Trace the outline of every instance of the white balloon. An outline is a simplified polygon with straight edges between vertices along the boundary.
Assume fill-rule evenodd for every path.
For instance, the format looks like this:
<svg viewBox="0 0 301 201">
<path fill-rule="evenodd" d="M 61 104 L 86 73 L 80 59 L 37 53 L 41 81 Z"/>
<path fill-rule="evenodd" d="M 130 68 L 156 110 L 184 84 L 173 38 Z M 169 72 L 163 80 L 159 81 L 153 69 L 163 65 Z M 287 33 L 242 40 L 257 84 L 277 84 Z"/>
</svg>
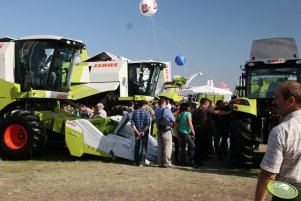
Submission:
<svg viewBox="0 0 301 201">
<path fill-rule="evenodd" d="M 145 16 L 151 16 L 155 14 L 157 10 L 157 4 L 156 0 L 141 0 L 139 5 L 139 9 L 142 15 L 143 14 Z"/>
</svg>

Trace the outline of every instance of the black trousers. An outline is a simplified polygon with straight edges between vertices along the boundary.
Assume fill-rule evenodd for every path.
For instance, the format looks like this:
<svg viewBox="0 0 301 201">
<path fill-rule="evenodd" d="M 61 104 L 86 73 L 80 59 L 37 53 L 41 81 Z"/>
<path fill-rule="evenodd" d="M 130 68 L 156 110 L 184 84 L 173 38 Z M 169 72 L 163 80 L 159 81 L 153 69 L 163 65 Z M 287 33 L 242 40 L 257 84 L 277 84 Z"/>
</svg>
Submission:
<svg viewBox="0 0 301 201">
<path fill-rule="evenodd" d="M 209 145 L 208 144 L 209 140 L 209 136 L 207 131 L 206 130 L 206 129 L 199 128 L 195 128 L 195 134 L 196 132 L 195 141 L 195 161 L 196 165 L 201 163 L 201 161 L 206 160 L 207 160 L 208 156 L 208 149 Z"/>
<path fill-rule="evenodd" d="M 148 139 L 148 135 L 149 134 L 145 133 L 146 134 L 140 137 L 136 136 L 135 139 L 135 143 L 134 158 L 134 162 L 138 165 L 143 165 L 146 157 L 147 149 Z M 141 150 L 140 148 L 141 146 Z"/>
<path fill-rule="evenodd" d="M 180 151 L 179 141 L 178 137 L 173 136 L 172 139 L 173 142 L 175 147 L 174 156 L 174 163 L 179 163 L 180 159 L 179 158 L 179 149 Z"/>
</svg>

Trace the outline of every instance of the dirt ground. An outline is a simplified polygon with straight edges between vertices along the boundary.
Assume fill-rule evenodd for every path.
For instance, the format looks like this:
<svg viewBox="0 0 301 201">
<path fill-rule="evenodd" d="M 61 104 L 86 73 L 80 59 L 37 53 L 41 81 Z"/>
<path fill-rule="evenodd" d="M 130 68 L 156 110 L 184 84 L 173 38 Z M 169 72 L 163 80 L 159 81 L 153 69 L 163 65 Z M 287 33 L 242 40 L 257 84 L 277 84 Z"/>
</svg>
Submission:
<svg viewBox="0 0 301 201">
<path fill-rule="evenodd" d="M 119 200 L 196 200 L 213 201 L 217 200 L 230 201 L 244 201 L 253 200 L 257 177 L 260 169 L 234 169 L 229 161 L 219 161 L 213 158 L 205 162 L 205 165 L 198 169 L 194 169 L 190 167 L 177 166 L 174 168 L 160 168 L 156 165 L 152 165 L 143 167 L 132 166 L 130 161 L 122 160 L 116 160 L 112 161 L 89 156 L 81 158 L 72 158 L 66 149 L 59 147 L 54 149 L 50 149 L 41 157 L 35 160 L 25 161 L 3 161 L 0 165 L 0 200 L 37 200 L 41 201 L 48 200 Z"/>
</svg>

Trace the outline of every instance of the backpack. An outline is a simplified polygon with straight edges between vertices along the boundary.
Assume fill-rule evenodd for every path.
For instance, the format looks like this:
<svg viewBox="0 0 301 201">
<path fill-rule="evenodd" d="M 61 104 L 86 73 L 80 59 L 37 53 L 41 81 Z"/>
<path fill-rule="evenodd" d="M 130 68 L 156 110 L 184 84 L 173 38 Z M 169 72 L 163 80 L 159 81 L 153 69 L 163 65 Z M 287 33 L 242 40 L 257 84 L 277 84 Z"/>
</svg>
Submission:
<svg viewBox="0 0 301 201">
<path fill-rule="evenodd" d="M 161 119 L 159 119 L 159 124 L 158 124 L 160 132 L 161 131 L 166 132 L 171 129 L 170 121 L 165 117 L 164 116 L 164 112 L 165 108 L 164 110 L 163 108 L 162 113 Z"/>
</svg>

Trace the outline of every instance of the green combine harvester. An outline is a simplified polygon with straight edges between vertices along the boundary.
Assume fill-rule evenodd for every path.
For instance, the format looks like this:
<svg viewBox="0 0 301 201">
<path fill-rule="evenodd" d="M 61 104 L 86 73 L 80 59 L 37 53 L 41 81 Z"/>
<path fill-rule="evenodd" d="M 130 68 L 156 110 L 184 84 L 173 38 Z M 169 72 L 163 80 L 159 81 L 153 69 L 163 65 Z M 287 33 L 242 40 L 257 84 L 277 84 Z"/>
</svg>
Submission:
<svg viewBox="0 0 301 201">
<path fill-rule="evenodd" d="M 171 82 L 165 82 L 162 86 L 159 93 L 156 94 L 156 97 L 160 98 L 164 98 L 172 101 L 173 102 L 182 102 L 183 100 L 183 95 L 179 94 L 178 92 L 183 89 L 187 88 L 192 80 L 198 76 L 202 75 L 202 73 L 200 72 L 192 75 L 188 78 L 186 78 L 182 76 L 174 76 Z"/>
<path fill-rule="evenodd" d="M 102 61 L 95 57 L 89 59 L 84 44 L 80 41 L 57 36 L 41 35 L 24 37 L 17 39 L 6 37 L 0 39 L 0 81 L 2 88 L 0 92 L 0 157 L 6 159 L 28 159 L 37 154 L 41 153 L 47 143 L 47 139 L 52 135 L 59 135 L 64 137 L 66 145 L 71 155 L 79 157 L 86 154 L 109 157 L 115 156 L 127 159 L 133 160 L 134 133 L 127 123 L 129 119 L 119 116 L 104 118 L 84 119 L 72 113 L 65 111 L 60 107 L 64 104 L 88 103 L 98 103 L 104 96 L 110 103 L 110 97 L 117 98 L 128 97 L 129 100 L 146 99 L 146 95 L 152 95 L 156 86 L 156 80 L 164 66 L 162 63 L 150 61 L 133 62 L 120 60 L 106 59 Z M 157 141 L 151 138 L 149 145 L 148 160 L 155 160 Z M 109 58 L 107 54 L 97 55 Z M 130 83 L 131 79 L 137 82 Z M 107 94 L 114 94 L 112 97 Z M 140 76 L 144 80 L 139 80 Z"/>
<path fill-rule="evenodd" d="M 132 61 L 121 56 L 117 56 L 107 52 L 102 52 L 92 57 L 84 60 L 75 67 L 75 73 L 72 79 L 71 86 L 71 90 L 75 96 L 70 98 L 76 101 L 78 101 L 87 105 L 95 105 L 99 102 L 103 103 L 109 111 L 110 115 L 120 114 L 121 111 L 112 110 L 117 106 L 126 105 L 132 101 L 153 101 L 155 96 L 155 92 L 160 74 L 163 69 L 166 68 L 166 64 L 162 62 L 147 60 L 138 60 Z"/>
<path fill-rule="evenodd" d="M 16 39 L 5 37 L 0 39 L 0 81 L 2 88 L 0 92 L 1 96 L 0 107 L 0 146 L 1 156 L 5 158 L 18 159 L 26 159 L 37 153 L 41 152 L 47 141 L 47 130 L 51 130 L 58 133 L 65 134 L 64 123 L 67 119 L 75 119 L 75 116 L 67 113 L 60 109 L 60 101 L 72 96 L 69 92 L 70 81 L 73 70 L 75 58 L 80 55 L 85 46 L 81 41 L 55 36 L 33 36 Z"/>
</svg>

